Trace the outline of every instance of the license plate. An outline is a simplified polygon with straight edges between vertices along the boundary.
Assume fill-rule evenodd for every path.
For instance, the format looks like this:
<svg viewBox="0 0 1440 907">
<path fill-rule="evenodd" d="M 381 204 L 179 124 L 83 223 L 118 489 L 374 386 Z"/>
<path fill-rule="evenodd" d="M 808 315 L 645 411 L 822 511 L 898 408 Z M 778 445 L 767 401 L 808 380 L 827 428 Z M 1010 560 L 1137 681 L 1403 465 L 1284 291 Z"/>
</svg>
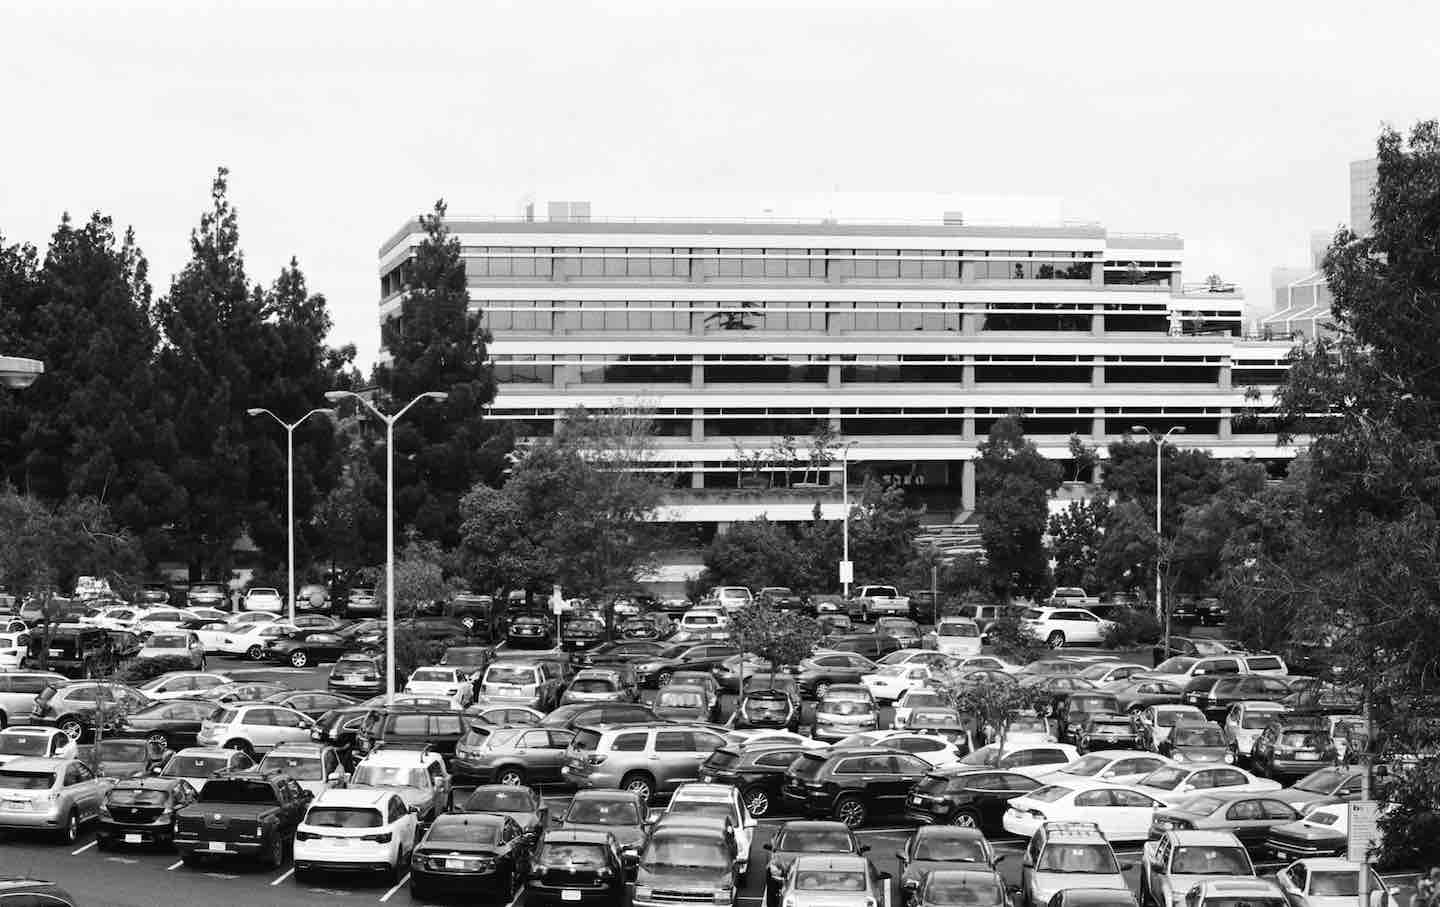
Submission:
<svg viewBox="0 0 1440 907">
<path fill-rule="evenodd" d="M 446 859 L 444 862 L 445 868 L 453 870 L 461 870 L 465 869 L 467 865 L 467 861 L 463 859 Z"/>
<path fill-rule="evenodd" d="M 138 844 L 142 843 L 142 836 L 138 834 L 125 834 L 123 837 L 124 842 L 130 844 Z"/>
<path fill-rule="evenodd" d="M 1296 758 L 1301 761 L 1315 761 L 1319 759 L 1319 754 L 1311 752 L 1304 752 L 1300 753 L 1297 753 Z"/>
<path fill-rule="evenodd" d="M 715 775 L 707 772 L 702 772 L 699 777 L 699 780 L 703 783 L 713 783 Z"/>
<path fill-rule="evenodd" d="M 12 810 L 26 810 L 30 808 L 30 801 L 26 800 L 4 800 L 5 808 Z"/>
<path fill-rule="evenodd" d="M 918 796 L 912 796 L 909 801 L 914 805 L 921 805 L 923 802 L 922 798 Z"/>
<path fill-rule="evenodd" d="M 359 675 L 346 675 L 340 678 L 341 682 L 352 683 L 358 683 L 362 682 L 364 678 Z"/>
<path fill-rule="evenodd" d="M 1278 860 L 1284 860 L 1288 859 L 1288 854 L 1283 851 L 1275 851 L 1275 855 Z"/>
<path fill-rule="evenodd" d="M 54 658 L 61 657 L 62 653 L 62 649 L 48 649 L 48 656 Z"/>
<path fill-rule="evenodd" d="M 224 842 L 211 841 L 207 843 L 207 850 L 214 852 L 224 852 L 227 848 Z"/>
<path fill-rule="evenodd" d="M 574 889 L 564 889 L 562 892 L 562 901 L 580 901 L 582 896 L 582 892 Z"/>
<path fill-rule="evenodd" d="M 350 846 L 351 842 L 345 838 L 336 838 L 330 843 L 337 848 L 346 848 Z"/>
</svg>

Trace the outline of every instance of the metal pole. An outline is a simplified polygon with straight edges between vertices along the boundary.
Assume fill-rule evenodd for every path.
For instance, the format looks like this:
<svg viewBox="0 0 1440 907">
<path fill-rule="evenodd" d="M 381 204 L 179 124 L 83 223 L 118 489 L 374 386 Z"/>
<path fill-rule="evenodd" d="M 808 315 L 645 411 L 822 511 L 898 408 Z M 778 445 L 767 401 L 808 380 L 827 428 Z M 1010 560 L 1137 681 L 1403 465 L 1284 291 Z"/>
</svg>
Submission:
<svg viewBox="0 0 1440 907">
<path fill-rule="evenodd" d="M 292 625 L 296 619 L 295 562 L 295 551 L 294 536 L 295 532 L 294 513 L 294 478 L 293 455 L 293 434 L 298 422 L 293 425 L 286 425 L 287 437 L 287 536 L 288 558 L 288 588 L 289 618 Z"/>
<path fill-rule="evenodd" d="M 848 526 L 850 511 L 848 495 L 848 458 L 849 444 L 842 448 L 842 562 L 849 563 L 849 539 Z M 850 582 L 848 578 L 843 584 L 843 597 L 848 601 L 850 594 Z"/>
<path fill-rule="evenodd" d="M 1370 802 L 1372 797 L 1372 782 L 1373 761 L 1371 756 L 1373 740 L 1371 729 L 1371 695 L 1367 684 L 1362 701 L 1362 720 L 1365 731 L 1365 750 L 1360 754 L 1363 761 L 1361 781 L 1361 802 Z M 1361 862 L 1359 871 L 1358 904 L 1364 907 L 1370 907 L 1370 855 L 1367 847 L 1364 858 Z"/>
<path fill-rule="evenodd" d="M 1157 544 L 1155 598 L 1156 616 L 1158 620 L 1165 616 L 1162 600 L 1162 542 L 1161 538 L 1162 526 L 1162 464 L 1161 451 L 1165 438 L 1161 436 L 1154 436 L 1156 448 L 1156 502 L 1155 529 Z M 1167 628 L 1165 644 L 1167 654 L 1169 646 L 1167 619 Z"/>
<path fill-rule="evenodd" d="M 395 581 L 394 577 L 395 561 L 394 534 L 394 464 L 395 454 L 393 438 L 393 428 L 398 415 L 389 417 L 382 417 L 386 424 L 386 549 L 387 553 L 386 570 L 386 684 L 387 696 L 393 698 L 395 691 Z"/>
</svg>

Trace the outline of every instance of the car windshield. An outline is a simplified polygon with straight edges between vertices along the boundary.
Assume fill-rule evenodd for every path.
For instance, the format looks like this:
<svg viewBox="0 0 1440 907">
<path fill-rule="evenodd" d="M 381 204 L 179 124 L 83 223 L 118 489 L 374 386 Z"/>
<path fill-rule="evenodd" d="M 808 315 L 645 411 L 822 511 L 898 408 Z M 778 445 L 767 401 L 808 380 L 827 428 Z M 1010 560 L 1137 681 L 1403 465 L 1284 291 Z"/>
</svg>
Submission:
<svg viewBox="0 0 1440 907">
<path fill-rule="evenodd" d="M 320 759 L 311 757 L 298 757 L 273 754 L 266 755 L 260 764 L 259 771 L 281 771 L 295 781 L 316 781 L 324 779 L 323 766 Z"/>
<path fill-rule="evenodd" d="M 1221 731 L 1214 727 L 1180 727 L 1175 730 L 1172 736 L 1173 742 L 1180 746 L 1201 746 L 1212 747 L 1223 746 L 1225 742 Z"/>
<path fill-rule="evenodd" d="M 825 891 L 862 892 L 866 890 L 867 879 L 865 873 L 861 871 L 821 870 L 802 870 L 797 872 L 795 886 L 797 890 L 808 891 Z"/>
<path fill-rule="evenodd" d="M 1049 727 L 1046 720 L 1036 717 L 1017 717 L 1010 720 L 1007 729 L 1008 734 L 1025 733 L 1049 733 Z"/>
<path fill-rule="evenodd" d="M 854 846 L 851 833 L 842 829 L 820 828 L 804 828 L 782 831 L 774 846 L 775 850 L 785 852 L 796 851 L 804 853 L 854 853 Z"/>
<path fill-rule="evenodd" d="M 1198 711 L 1178 710 L 1161 710 L 1156 713 L 1155 724 L 1161 727 L 1173 727 L 1182 720 L 1193 720 L 1198 717 L 1202 717 Z"/>
<path fill-rule="evenodd" d="M 636 805 L 632 802 L 588 800 L 580 799 L 573 802 L 565 818 L 568 823 L 629 826 L 639 825 L 640 819 Z"/>
<path fill-rule="evenodd" d="M 112 790 L 107 797 L 109 803 L 119 805 L 164 805 L 167 801 L 167 792 L 160 790 L 128 788 L 118 788 Z"/>
<path fill-rule="evenodd" d="M 1312 773 L 1294 784 L 1292 789 L 1313 793 L 1329 794 L 1349 778 L 1350 773 L 1346 771 L 1333 769 L 1324 769 Z"/>
<path fill-rule="evenodd" d="M 484 680 L 485 683 L 524 685 L 534 683 L 534 668 L 524 667 L 493 666 L 487 670 Z"/>
<path fill-rule="evenodd" d="M 398 788 L 425 788 L 427 775 L 423 768 L 398 766 L 368 765 L 361 764 L 356 770 L 352 779 L 353 784 L 359 786 Z"/>
<path fill-rule="evenodd" d="M 546 842 L 541 847 L 535 859 L 536 864 L 543 866 L 606 866 L 606 851 L 604 845 L 599 844 L 560 842 Z"/>
<path fill-rule="evenodd" d="M 438 668 L 419 668 L 411 676 L 411 682 L 430 682 L 453 683 L 455 680 L 454 671 Z"/>
<path fill-rule="evenodd" d="M 709 626 L 718 625 L 720 621 L 719 617 L 715 615 L 687 615 L 682 619 L 688 626 Z"/>
<path fill-rule="evenodd" d="M 472 823 L 460 817 L 441 816 L 435 822 L 425 839 L 428 844 L 462 844 L 487 845 L 495 843 L 500 825 L 494 822 Z"/>
<path fill-rule="evenodd" d="M 767 695 L 748 695 L 741 707 L 746 714 L 782 715 L 788 713 L 790 706 L 788 698 L 783 695 L 775 697 Z"/>
<path fill-rule="evenodd" d="M 658 696 L 655 703 L 656 707 L 703 708 L 706 703 L 704 695 L 700 692 L 681 690 L 664 690 Z"/>
<path fill-rule="evenodd" d="M 640 866 L 647 871 L 654 872 L 670 869 L 686 869 L 723 870 L 730 867 L 731 861 L 727 849 L 715 837 L 709 836 L 670 833 L 657 833 L 650 841 L 642 856 Z"/>
<path fill-rule="evenodd" d="M 502 789 L 476 789 L 465 802 L 465 811 L 470 812 L 527 812 L 535 808 L 533 798 L 529 790 L 524 788 Z"/>
<path fill-rule="evenodd" d="M 980 862 L 987 860 L 983 839 L 977 837 L 958 837 L 930 835 L 921 838 L 916 844 L 912 859 L 917 860 Z"/>
<path fill-rule="evenodd" d="M 874 710 L 872 703 L 867 700 L 854 700 L 850 699 L 834 700 L 827 699 L 821 702 L 817 709 L 818 712 L 845 716 L 871 714 Z"/>
<path fill-rule="evenodd" d="M 224 755 L 191 756 L 177 755 L 168 760 L 162 772 L 164 777 L 206 778 L 229 767 L 229 757 Z"/>
<path fill-rule="evenodd" d="M 937 632 L 938 636 L 951 637 L 965 637 L 969 638 L 978 637 L 979 633 L 977 628 L 973 622 L 947 622 L 939 625 Z"/>
<path fill-rule="evenodd" d="M 570 691 L 580 693 L 613 693 L 618 689 L 613 681 L 601 678 L 580 678 L 571 683 Z"/>
<path fill-rule="evenodd" d="M 961 905 L 986 905 L 1006 903 L 1005 896 L 1000 887 L 992 882 L 975 880 L 968 875 L 957 878 L 948 878 L 942 873 L 930 874 L 923 887 L 923 901 L 928 904 Z"/>
<path fill-rule="evenodd" d="M 1183 769 L 1167 768 L 1156 769 L 1142 781 L 1144 786 L 1165 790 L 1174 790 L 1189 775 L 1188 771 Z"/>
<path fill-rule="evenodd" d="M 1245 714 L 1241 722 L 1242 729 L 1259 730 L 1263 730 L 1270 722 L 1278 712 L 1263 712 L 1250 712 Z"/>
<path fill-rule="evenodd" d="M 904 703 L 907 707 L 938 706 L 947 705 L 947 698 L 944 694 L 933 691 L 912 691 L 904 695 Z"/>
<path fill-rule="evenodd" d="M 49 756 L 49 734 L 36 734 L 17 732 L 11 732 L 0 735 L 0 754 L 20 756 Z"/>
<path fill-rule="evenodd" d="M 1340 818 L 1340 814 L 1337 810 L 1333 810 L 1328 808 L 1320 808 L 1312 811 L 1304 817 L 1304 822 L 1327 827 L 1336 825 Z"/>
<path fill-rule="evenodd" d="M 150 636 L 146 644 L 146 648 L 185 648 L 188 644 L 188 639 L 186 636 L 174 634 L 155 634 Z"/>
<path fill-rule="evenodd" d="M 335 828 L 377 828 L 383 825 L 383 818 L 379 810 L 367 808 L 315 806 L 311 808 L 304 820 L 306 825 Z"/>
<path fill-rule="evenodd" d="M 1045 848 L 1036 867 L 1038 871 L 1064 873 L 1107 874 L 1118 874 L 1120 870 L 1111 847 L 1102 843 L 1071 843 L 1065 844 L 1053 843 Z"/>
<path fill-rule="evenodd" d="M 1200 815 L 1209 815 L 1228 805 L 1228 801 L 1214 797 L 1200 796 L 1186 801 L 1183 807 L 1186 811 Z"/>
<path fill-rule="evenodd" d="M 1214 845 L 1182 845 L 1177 848 L 1172 860 L 1171 873 L 1178 874 L 1232 875 L 1249 876 L 1254 872 L 1243 848 Z"/>
<path fill-rule="evenodd" d="M 95 752 L 101 760 L 119 762 L 142 762 L 146 760 L 148 753 L 148 744 L 143 740 L 104 740 L 95 746 Z"/>
<path fill-rule="evenodd" d="M 1290 748 L 1314 749 L 1324 747 L 1323 738 L 1320 733 L 1308 730 L 1297 730 L 1295 731 L 1287 731 L 1281 734 L 1278 741 L 1279 746 Z"/>
<path fill-rule="evenodd" d="M 1073 792 L 1070 788 L 1056 785 L 1051 785 L 1038 788 L 1025 794 L 1025 797 L 1043 802 L 1054 802 Z"/>
<path fill-rule="evenodd" d="M 1153 673 L 1168 674 L 1185 674 L 1196 663 L 1196 659 L 1184 656 L 1177 656 L 1166 659 L 1154 667 Z"/>
<path fill-rule="evenodd" d="M 0 790 L 47 790 L 54 786 L 55 773 L 41 772 L 6 771 L 0 770 Z"/>
<path fill-rule="evenodd" d="M 1112 760 L 1106 757 L 1097 755 L 1088 755 L 1078 759 L 1058 771 L 1065 773 L 1085 777 L 1090 777 L 1098 774 L 1111 764 Z"/>
<path fill-rule="evenodd" d="M 692 800 L 681 800 L 670 805 L 665 814 L 667 816 L 681 816 L 722 819 L 734 816 L 734 812 L 730 804 L 718 801 Z"/>
</svg>

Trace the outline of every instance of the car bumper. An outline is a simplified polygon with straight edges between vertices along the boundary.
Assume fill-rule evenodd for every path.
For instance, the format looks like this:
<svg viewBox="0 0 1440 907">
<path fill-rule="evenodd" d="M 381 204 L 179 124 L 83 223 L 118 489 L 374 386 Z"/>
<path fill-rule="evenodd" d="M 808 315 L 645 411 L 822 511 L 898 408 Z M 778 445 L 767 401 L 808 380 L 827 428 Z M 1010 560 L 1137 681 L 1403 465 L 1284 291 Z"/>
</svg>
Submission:
<svg viewBox="0 0 1440 907">
<path fill-rule="evenodd" d="M 494 766 L 486 762 L 477 762 L 468 760 L 461 757 L 456 757 L 451 760 L 449 768 L 454 777 L 470 783 L 481 784 L 491 783 L 494 775 Z"/>
<path fill-rule="evenodd" d="M 877 723 L 872 721 L 864 724 L 843 725 L 823 724 L 816 724 L 813 729 L 812 734 L 815 740 L 833 741 L 858 733 L 877 730 Z"/>
<path fill-rule="evenodd" d="M 130 845 L 144 845 L 165 844 L 171 842 L 173 830 L 168 822 L 142 825 L 132 825 L 101 819 L 96 826 L 96 834 L 99 839 Z"/>
<path fill-rule="evenodd" d="M 1042 821 L 1032 816 L 1027 816 L 1014 810 L 1007 810 L 1002 819 L 1002 827 L 1008 833 L 1023 837 L 1028 840 L 1040 826 Z"/>
<path fill-rule="evenodd" d="M 562 780 L 574 785 L 579 789 L 607 789 L 619 787 L 619 777 L 598 771 L 578 772 L 568 765 L 561 768 Z"/>
<path fill-rule="evenodd" d="M 293 863 L 298 870 L 372 871 L 389 870 L 394 864 L 394 856 L 389 845 L 358 841 L 348 841 L 343 844 L 296 840 L 293 849 Z"/>
<path fill-rule="evenodd" d="M 1302 839 L 1279 838 L 1271 837 L 1266 840 L 1263 847 L 1265 854 L 1277 861 L 1288 862 L 1296 859 L 1344 855 L 1347 848 L 1347 839 L 1341 835 L 1332 838 Z"/>
<path fill-rule="evenodd" d="M 54 829 L 59 827 L 62 823 L 61 811 L 58 807 L 41 810 L 22 810 L 0 806 L 0 828 L 39 829 Z"/>
<path fill-rule="evenodd" d="M 808 817 L 828 816 L 832 814 L 835 801 L 834 795 L 823 791 L 817 791 L 801 793 L 787 789 L 782 791 L 782 798 L 785 805 L 788 809 L 798 814 Z"/>
<path fill-rule="evenodd" d="M 377 695 L 384 691 L 384 679 L 373 681 L 349 682 L 327 681 L 327 691 L 341 693 L 355 693 Z"/>
<path fill-rule="evenodd" d="M 1319 768 L 1325 767 L 1326 763 L 1323 759 L 1318 758 L 1311 760 L 1283 759 L 1273 759 L 1268 766 L 1271 773 L 1276 775 L 1299 776 L 1307 775 Z"/>
<path fill-rule="evenodd" d="M 253 858 L 260 855 L 265 848 L 265 843 L 259 840 L 243 842 L 229 841 L 217 841 L 187 837 L 177 837 L 174 843 L 177 850 L 182 857 L 200 856 Z"/>
<path fill-rule="evenodd" d="M 545 711 L 543 698 L 537 695 L 525 695 L 521 694 L 509 695 L 493 695 L 482 692 L 477 700 L 478 704 L 489 706 L 517 705 L 535 709 L 541 711 Z"/>
<path fill-rule="evenodd" d="M 546 885 L 535 881 L 531 881 L 526 884 L 524 901 L 527 906 L 536 905 L 543 907 L 570 907 L 570 905 L 611 905 L 620 903 L 623 899 L 623 890 L 611 887 L 584 887 L 568 888 Z M 579 892 L 571 895 L 566 892 Z"/>
</svg>

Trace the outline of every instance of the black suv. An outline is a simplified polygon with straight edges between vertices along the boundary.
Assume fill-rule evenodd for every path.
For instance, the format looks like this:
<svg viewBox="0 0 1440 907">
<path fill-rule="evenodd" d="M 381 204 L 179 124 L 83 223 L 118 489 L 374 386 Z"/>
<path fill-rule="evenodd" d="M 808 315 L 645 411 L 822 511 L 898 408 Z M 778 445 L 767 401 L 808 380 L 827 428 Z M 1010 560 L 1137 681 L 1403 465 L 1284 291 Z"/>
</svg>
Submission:
<svg viewBox="0 0 1440 907">
<path fill-rule="evenodd" d="M 1009 801 L 1039 788 L 1043 784 L 1031 777 L 1014 772 L 985 768 L 967 768 L 929 773 L 915 785 L 909 796 L 905 814 L 906 818 L 924 824 L 950 824 L 965 827 L 978 827 L 987 832 L 997 834 L 1002 832 L 1002 820 L 1009 807 Z"/>
<path fill-rule="evenodd" d="M 118 662 L 113 640 L 106 630 L 96 627 L 68 624 L 60 624 L 52 628 L 47 639 L 43 630 L 34 630 L 30 635 L 30 648 L 26 663 L 73 678 L 89 679 L 106 675 L 114 671 Z"/>
<path fill-rule="evenodd" d="M 604 831 L 553 829 L 546 833 L 531 859 L 525 890 L 526 904 L 558 905 L 565 901 L 586 904 L 621 904 L 625 896 L 626 880 L 624 861 L 614 836 Z"/>
<path fill-rule="evenodd" d="M 738 705 L 730 722 L 731 727 L 737 729 L 783 729 L 798 733 L 801 714 L 801 709 L 796 701 L 784 690 L 761 689 L 748 691 Z"/>
<path fill-rule="evenodd" d="M 699 768 L 699 781 L 706 783 L 721 783 L 736 787 L 749 814 L 756 819 L 773 815 L 783 804 L 782 789 L 788 767 L 810 748 L 790 744 L 776 743 L 743 747 L 727 746 L 716 749 Z"/>
<path fill-rule="evenodd" d="M 1076 691 L 1065 697 L 1058 710 L 1057 719 L 1060 742 L 1075 744 L 1083 733 L 1086 723 L 1089 719 L 1098 715 L 1117 715 L 1123 711 L 1116 697 L 1108 693 Z"/>
<path fill-rule="evenodd" d="M 795 760 L 787 770 L 783 791 L 786 804 L 806 817 L 832 817 L 852 828 L 863 826 L 874 816 L 896 816 L 905 812 L 910 789 L 931 770 L 930 764 L 907 752 L 881 747 L 857 747 L 817 752 L 808 750 Z"/>
<path fill-rule="evenodd" d="M 456 745 L 467 730 L 460 712 L 429 708 L 416 708 L 397 705 L 371 711 L 363 722 L 356 736 L 355 749 L 358 758 L 362 758 L 382 743 L 393 746 L 420 748 L 426 744 L 448 761 L 454 757 Z"/>
</svg>

